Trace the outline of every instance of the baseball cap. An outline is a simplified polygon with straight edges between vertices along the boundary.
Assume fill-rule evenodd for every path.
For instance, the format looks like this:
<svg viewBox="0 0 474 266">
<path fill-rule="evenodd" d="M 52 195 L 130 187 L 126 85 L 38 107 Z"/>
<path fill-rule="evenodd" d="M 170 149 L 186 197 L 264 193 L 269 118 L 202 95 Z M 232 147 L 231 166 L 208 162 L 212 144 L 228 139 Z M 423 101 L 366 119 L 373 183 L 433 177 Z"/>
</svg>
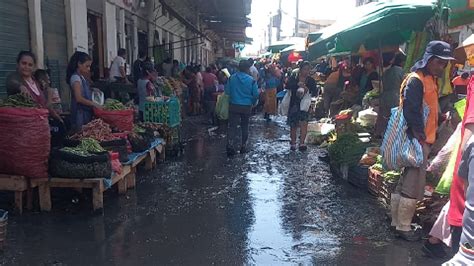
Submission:
<svg viewBox="0 0 474 266">
<path fill-rule="evenodd" d="M 456 60 L 453 56 L 453 51 L 450 44 L 447 43 L 443 41 L 432 41 L 428 43 L 428 44 L 422 59 L 416 62 L 414 66 L 412 67 L 411 71 L 416 71 L 420 69 L 425 68 L 428 63 L 428 62 L 432 57 L 436 57 L 445 60 Z"/>
</svg>

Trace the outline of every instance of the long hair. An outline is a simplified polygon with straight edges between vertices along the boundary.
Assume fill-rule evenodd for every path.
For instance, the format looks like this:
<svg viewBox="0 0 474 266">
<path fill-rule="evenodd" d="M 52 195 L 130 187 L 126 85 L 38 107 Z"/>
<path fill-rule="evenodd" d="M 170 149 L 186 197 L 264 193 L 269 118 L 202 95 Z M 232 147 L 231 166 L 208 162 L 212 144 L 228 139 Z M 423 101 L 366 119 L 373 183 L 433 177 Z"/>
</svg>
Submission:
<svg viewBox="0 0 474 266">
<path fill-rule="evenodd" d="M 66 75 L 66 80 L 67 84 L 71 85 L 70 83 L 70 79 L 73 74 L 77 71 L 78 65 L 78 64 L 82 64 L 93 59 L 86 53 L 84 52 L 76 51 L 72 56 L 69 61 L 67 68 Z"/>
</svg>

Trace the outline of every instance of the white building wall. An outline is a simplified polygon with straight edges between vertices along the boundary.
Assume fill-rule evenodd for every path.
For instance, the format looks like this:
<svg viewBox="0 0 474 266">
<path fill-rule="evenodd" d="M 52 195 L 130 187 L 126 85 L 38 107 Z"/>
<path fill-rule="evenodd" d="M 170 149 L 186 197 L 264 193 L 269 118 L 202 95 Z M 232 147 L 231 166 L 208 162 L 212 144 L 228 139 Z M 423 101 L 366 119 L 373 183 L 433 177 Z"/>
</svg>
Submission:
<svg viewBox="0 0 474 266">
<path fill-rule="evenodd" d="M 65 0 L 66 12 L 66 18 L 68 45 L 68 52 L 70 56 L 76 51 L 88 52 L 88 41 L 87 18 L 87 4 L 86 0 Z"/>
<path fill-rule="evenodd" d="M 32 52 L 36 54 L 37 58 L 37 64 L 38 68 L 44 68 L 44 55 L 43 32 L 42 22 L 41 7 L 41 0 L 28 0 L 29 21 L 30 27 L 30 44 Z"/>
<path fill-rule="evenodd" d="M 105 32 L 104 37 L 104 41 L 105 57 L 104 59 L 105 63 L 105 67 L 108 68 L 115 57 L 116 57 L 118 48 L 117 47 L 117 39 L 116 16 L 116 6 L 108 2 L 105 2 L 104 15 L 104 20 L 103 18 Z"/>
</svg>

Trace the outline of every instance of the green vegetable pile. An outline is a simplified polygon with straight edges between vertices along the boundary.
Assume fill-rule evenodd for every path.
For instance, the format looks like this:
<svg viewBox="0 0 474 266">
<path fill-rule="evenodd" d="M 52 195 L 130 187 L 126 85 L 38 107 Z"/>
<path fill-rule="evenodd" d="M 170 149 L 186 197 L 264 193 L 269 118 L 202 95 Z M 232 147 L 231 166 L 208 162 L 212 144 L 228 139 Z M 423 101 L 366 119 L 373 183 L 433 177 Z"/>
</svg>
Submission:
<svg viewBox="0 0 474 266">
<path fill-rule="evenodd" d="M 121 102 L 117 100 L 109 98 L 105 101 L 104 105 L 104 109 L 107 110 L 111 111 L 116 110 L 114 111 L 121 110 L 125 110 L 127 109 L 125 105 Z"/>
<path fill-rule="evenodd" d="M 391 182 L 395 182 L 398 181 L 401 175 L 399 172 L 395 171 L 390 171 L 383 174 L 382 175 L 385 181 Z"/>
<path fill-rule="evenodd" d="M 24 107 L 33 108 L 37 107 L 37 104 L 29 97 L 23 94 L 19 93 L 14 95 L 8 96 L 8 98 L 0 104 L 0 107 Z"/>
<path fill-rule="evenodd" d="M 360 141 L 356 134 L 345 133 L 347 134 L 342 134 L 337 137 L 336 141 L 329 146 L 328 150 L 331 160 L 340 165 L 343 164 L 347 164 L 350 166 L 357 165 L 362 155 L 365 153 L 366 145 Z"/>
<path fill-rule="evenodd" d="M 378 171 L 383 172 L 382 160 L 382 156 L 380 155 L 378 155 L 376 161 L 376 162 L 371 168 Z"/>
<path fill-rule="evenodd" d="M 372 90 L 368 92 L 367 92 L 364 97 L 364 99 L 369 100 L 377 98 L 379 98 L 380 94 L 379 92 Z"/>
<path fill-rule="evenodd" d="M 89 156 L 95 153 L 105 152 L 106 150 L 102 148 L 102 147 L 97 140 L 90 138 L 84 138 L 78 146 L 74 147 L 66 147 L 61 149 L 61 151 L 69 152 L 70 153 L 81 156 Z"/>
</svg>

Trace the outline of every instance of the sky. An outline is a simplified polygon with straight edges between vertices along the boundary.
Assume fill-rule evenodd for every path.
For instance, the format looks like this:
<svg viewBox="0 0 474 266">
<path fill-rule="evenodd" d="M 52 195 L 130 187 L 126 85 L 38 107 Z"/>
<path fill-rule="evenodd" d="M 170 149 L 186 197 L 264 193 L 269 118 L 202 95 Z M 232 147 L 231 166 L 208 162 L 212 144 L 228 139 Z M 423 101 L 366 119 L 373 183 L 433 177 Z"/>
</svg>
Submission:
<svg viewBox="0 0 474 266">
<path fill-rule="evenodd" d="M 279 0 L 252 0 L 252 4 L 250 17 L 252 26 L 246 30 L 247 36 L 253 38 L 253 45 L 247 44 L 243 51 L 243 54 L 253 54 L 266 46 L 265 39 L 265 33 L 268 29 L 268 26 L 271 15 L 277 14 Z M 322 19 L 339 20 L 349 16 L 351 11 L 355 6 L 356 0 L 299 0 L 299 15 L 301 20 L 310 19 Z M 283 15 L 281 36 L 291 36 L 294 28 L 294 19 L 296 12 L 296 0 L 282 0 L 282 9 Z M 275 29 L 272 34 L 275 35 Z"/>
</svg>

